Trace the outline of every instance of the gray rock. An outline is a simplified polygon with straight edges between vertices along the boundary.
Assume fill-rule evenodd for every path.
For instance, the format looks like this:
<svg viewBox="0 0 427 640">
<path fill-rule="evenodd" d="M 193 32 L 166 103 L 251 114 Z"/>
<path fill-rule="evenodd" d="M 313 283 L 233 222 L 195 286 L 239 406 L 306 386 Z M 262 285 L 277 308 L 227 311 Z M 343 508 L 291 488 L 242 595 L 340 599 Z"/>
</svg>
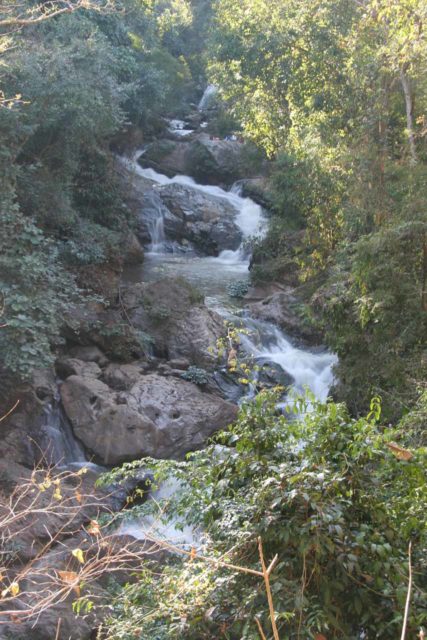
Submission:
<svg viewBox="0 0 427 640">
<path fill-rule="evenodd" d="M 95 362 L 101 367 L 105 367 L 109 362 L 107 358 L 104 354 L 98 347 L 94 346 L 76 346 L 71 348 L 69 352 L 71 356 L 80 360 L 87 362 Z"/>
<path fill-rule="evenodd" d="M 134 364 L 121 364 L 111 363 L 106 369 L 104 373 L 103 380 L 112 388 L 120 391 L 129 389 L 139 378 L 143 371 L 142 367 Z"/>
<path fill-rule="evenodd" d="M 60 378 L 65 379 L 72 375 L 77 375 L 82 377 L 97 378 L 101 375 L 102 372 L 99 366 L 96 362 L 87 362 L 74 358 L 63 357 L 58 359 L 55 364 L 55 366 L 57 373 Z"/>
<path fill-rule="evenodd" d="M 223 319 L 216 313 L 205 306 L 197 290 L 184 280 L 176 277 L 176 279 L 164 279 L 151 283 L 141 283 L 123 290 L 122 301 L 134 327 L 148 334 L 154 339 L 156 355 L 169 359 L 185 359 L 190 363 L 205 367 L 213 366 L 215 359 L 210 350 L 225 332 Z"/>
<path fill-rule="evenodd" d="M 105 464 L 116 464 L 146 456 L 161 458 L 181 458 L 189 451 L 202 447 L 208 437 L 234 420 L 238 407 L 217 397 L 203 393 L 193 384 L 174 377 L 162 377 L 156 374 L 150 374 L 141 377 L 129 391 L 118 396 L 101 381 L 72 376 L 61 386 L 61 396 L 64 408 L 78 438 Z"/>
<path fill-rule="evenodd" d="M 282 291 L 275 293 L 261 301 L 247 305 L 252 316 L 258 319 L 273 323 L 278 326 L 290 335 L 312 344 L 321 342 L 322 337 L 317 330 L 306 323 L 298 311 L 298 300 L 294 295 L 291 288 L 287 291 Z"/>
<path fill-rule="evenodd" d="M 144 259 L 144 252 L 143 248 L 140 243 L 138 237 L 134 233 L 130 233 L 126 241 L 125 247 L 125 251 L 123 257 L 123 263 L 126 265 L 130 265 L 141 264 Z"/>
<path fill-rule="evenodd" d="M 234 219 L 238 212 L 226 199 L 206 193 L 189 185 L 172 183 L 161 186 L 146 194 L 140 218 L 140 234 L 145 234 L 151 221 L 157 216 L 163 216 L 165 234 L 170 239 L 180 241 L 187 240 L 194 244 L 200 252 L 210 255 L 216 255 L 223 249 L 237 249 L 242 240 L 242 234 Z"/>
</svg>

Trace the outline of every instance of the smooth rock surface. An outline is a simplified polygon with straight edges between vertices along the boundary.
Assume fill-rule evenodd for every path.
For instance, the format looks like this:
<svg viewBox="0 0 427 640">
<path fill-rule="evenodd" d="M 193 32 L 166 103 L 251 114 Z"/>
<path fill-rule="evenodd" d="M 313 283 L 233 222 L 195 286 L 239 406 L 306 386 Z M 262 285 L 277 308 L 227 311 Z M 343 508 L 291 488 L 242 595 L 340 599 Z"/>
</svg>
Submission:
<svg viewBox="0 0 427 640">
<path fill-rule="evenodd" d="M 141 377 L 128 391 L 117 394 L 104 383 L 98 380 L 72 376 L 61 386 L 61 396 L 64 408 L 76 435 L 103 464 L 114 464 L 147 456 L 159 458 L 181 458 L 189 451 L 201 447 L 212 433 L 228 425 L 236 417 L 237 407 L 217 397 L 201 392 L 196 385 L 174 377 L 165 377 L 155 374 L 150 374 Z"/>
</svg>

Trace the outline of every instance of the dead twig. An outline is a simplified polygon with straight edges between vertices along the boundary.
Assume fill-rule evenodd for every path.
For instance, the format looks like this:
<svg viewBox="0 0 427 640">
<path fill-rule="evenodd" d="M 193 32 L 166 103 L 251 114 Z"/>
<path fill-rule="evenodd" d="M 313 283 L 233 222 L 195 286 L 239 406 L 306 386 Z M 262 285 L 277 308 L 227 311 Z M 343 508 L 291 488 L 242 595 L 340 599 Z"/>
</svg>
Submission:
<svg viewBox="0 0 427 640">
<path fill-rule="evenodd" d="M 411 560 L 412 546 L 412 540 L 409 544 L 408 549 L 408 587 L 405 608 L 401 639 L 401 640 L 405 640 L 408 620 L 410 603 L 411 598 L 412 586 L 412 564 Z"/>
</svg>

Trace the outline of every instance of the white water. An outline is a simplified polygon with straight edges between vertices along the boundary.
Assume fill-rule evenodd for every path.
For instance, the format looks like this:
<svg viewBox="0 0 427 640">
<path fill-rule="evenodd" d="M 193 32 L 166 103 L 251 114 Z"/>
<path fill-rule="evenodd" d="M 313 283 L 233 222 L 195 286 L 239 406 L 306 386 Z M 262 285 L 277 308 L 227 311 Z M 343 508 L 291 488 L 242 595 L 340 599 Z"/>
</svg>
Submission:
<svg viewBox="0 0 427 640">
<path fill-rule="evenodd" d="M 203 111 L 210 106 L 209 105 L 209 104 L 218 91 L 218 89 L 215 85 L 211 84 L 209 84 L 206 88 L 200 101 L 198 107 L 199 111 Z"/>
<path fill-rule="evenodd" d="M 160 488 L 150 494 L 150 499 L 159 504 L 159 516 L 148 515 L 129 522 L 123 522 L 117 531 L 117 535 L 128 535 L 140 540 L 152 537 L 160 541 L 165 541 L 179 547 L 194 547 L 199 546 L 201 537 L 198 531 L 190 526 L 185 526 L 181 531 L 177 526 L 176 520 L 172 518 L 165 521 L 161 521 L 161 510 L 164 506 L 165 501 L 169 499 L 181 489 L 180 483 L 173 478 L 169 478 Z"/>
<path fill-rule="evenodd" d="M 294 346 L 277 327 L 269 323 L 252 319 L 247 322 L 251 334 L 241 336 L 242 345 L 247 352 L 257 360 L 269 361 L 277 364 L 294 379 L 291 389 L 298 394 L 304 394 L 306 389 L 310 390 L 318 401 L 327 401 L 329 390 L 333 383 L 333 367 L 337 361 L 337 357 L 328 351 L 312 352 Z"/>
<path fill-rule="evenodd" d="M 244 241 L 253 236 L 262 237 L 266 232 L 267 225 L 261 207 L 249 198 L 241 197 L 241 187 L 234 185 L 230 191 L 226 191 L 220 187 L 216 186 L 198 184 L 193 178 L 183 175 L 177 175 L 171 178 L 150 168 L 143 169 L 138 163 L 138 159 L 142 154 L 141 149 L 131 158 L 122 157 L 118 158 L 126 167 L 140 177 L 151 180 L 159 185 L 178 184 L 185 185 L 214 197 L 224 199 L 236 209 L 237 213 L 235 221 L 241 230 Z M 243 245 L 235 251 L 229 250 L 222 251 L 218 257 L 210 259 L 226 265 L 242 265 L 243 269 L 249 266 L 249 256 Z M 151 221 L 149 230 L 152 241 L 151 252 L 160 253 L 164 242 L 164 231 L 163 220 L 158 220 L 153 227 Z M 162 216 L 161 209 L 158 216 Z"/>
<path fill-rule="evenodd" d="M 293 378 L 292 390 L 302 394 L 308 388 L 319 401 L 326 401 L 333 379 L 333 367 L 337 360 L 336 356 L 326 351 L 301 349 L 297 347 L 274 325 L 249 318 L 236 316 L 226 292 L 227 284 L 243 277 L 248 277 L 249 256 L 243 245 L 237 251 L 223 251 L 217 258 L 204 258 L 177 256 L 160 253 L 147 255 L 143 273 L 139 277 L 156 279 L 160 277 L 182 275 L 200 288 L 206 296 L 205 302 L 228 320 L 241 320 L 250 333 L 241 337 L 242 347 L 255 359 L 277 364 Z M 225 199 L 237 209 L 235 220 L 242 232 L 244 239 L 266 233 L 266 223 L 261 207 L 248 198 L 243 198 L 237 187 L 228 192 L 216 186 L 200 185 L 188 176 L 177 176 L 169 178 L 151 169 L 143 169 L 137 162 L 138 154 L 131 160 L 121 159 L 133 168 L 136 174 L 160 184 L 181 183 L 211 195 Z M 141 539 L 148 533 L 178 544 L 193 546 L 200 544 L 200 537 L 190 526 L 179 532 L 173 517 L 165 524 L 152 517 L 122 525 L 120 531 Z M 168 498 L 181 488 L 173 480 L 152 494 L 154 499 Z"/>
<path fill-rule="evenodd" d="M 187 124 L 184 120 L 173 119 L 171 120 L 167 120 L 168 124 L 169 124 L 168 129 L 169 132 L 180 137 L 185 137 L 194 133 L 194 130 L 186 128 Z"/>
<path fill-rule="evenodd" d="M 86 458 L 84 450 L 80 443 L 75 439 L 71 426 L 66 417 L 60 404 L 59 391 L 52 402 L 48 404 L 45 410 L 45 419 L 43 424 L 40 429 L 41 439 L 39 445 L 47 464 L 54 466 L 62 466 L 71 463 L 82 463 L 86 461 Z"/>
</svg>

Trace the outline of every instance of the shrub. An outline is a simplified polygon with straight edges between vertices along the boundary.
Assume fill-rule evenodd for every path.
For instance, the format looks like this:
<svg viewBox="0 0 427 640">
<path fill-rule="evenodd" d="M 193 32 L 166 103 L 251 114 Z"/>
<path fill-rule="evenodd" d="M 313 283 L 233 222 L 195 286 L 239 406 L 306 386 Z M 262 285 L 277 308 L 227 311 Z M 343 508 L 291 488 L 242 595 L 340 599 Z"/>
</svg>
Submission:
<svg viewBox="0 0 427 640">
<path fill-rule="evenodd" d="M 249 284 L 246 280 L 241 280 L 229 284 L 227 287 L 227 292 L 229 296 L 236 298 L 243 298 L 247 293 L 249 288 Z"/>
<path fill-rule="evenodd" d="M 186 380 L 194 383 L 198 385 L 202 386 L 208 383 L 209 379 L 208 373 L 202 368 L 194 366 L 190 366 L 186 371 L 181 374 L 181 377 Z"/>
<path fill-rule="evenodd" d="M 312 637 L 322 633 L 329 638 L 358 638 L 362 632 L 378 639 L 396 637 L 400 631 L 407 590 L 407 555 L 409 539 L 413 542 L 414 585 L 409 630 L 413 635 L 426 618 L 423 596 L 426 587 L 425 528 L 423 523 L 427 506 L 426 453 L 423 449 L 409 451 L 390 441 L 398 434 L 378 428 L 380 408 L 376 398 L 367 417 L 352 420 L 343 404 L 318 404 L 312 399 L 296 399 L 297 420 L 277 413 L 277 394 L 262 391 L 254 400 L 243 405 L 236 425 L 216 438 L 216 442 L 203 451 L 193 453 L 186 462 L 156 462 L 158 481 L 170 472 L 181 485 L 180 491 L 161 508 L 190 525 L 202 527 L 208 544 L 202 555 L 216 555 L 235 565 L 259 568 L 256 539 L 261 535 L 268 561 L 277 553 L 279 557 L 272 579 L 276 616 L 282 637 Z M 264 628 L 268 628 L 268 609 L 255 577 L 202 565 L 195 551 L 193 564 L 170 559 L 161 576 L 153 580 L 145 571 L 142 584 L 130 587 L 118 600 L 110 637 L 131 637 L 131 630 L 137 627 L 144 637 L 169 638 L 219 638 L 225 630 L 229 638 L 259 638 L 253 616 L 258 616 Z M 129 636 L 118 633 L 125 627 Z"/>
</svg>

